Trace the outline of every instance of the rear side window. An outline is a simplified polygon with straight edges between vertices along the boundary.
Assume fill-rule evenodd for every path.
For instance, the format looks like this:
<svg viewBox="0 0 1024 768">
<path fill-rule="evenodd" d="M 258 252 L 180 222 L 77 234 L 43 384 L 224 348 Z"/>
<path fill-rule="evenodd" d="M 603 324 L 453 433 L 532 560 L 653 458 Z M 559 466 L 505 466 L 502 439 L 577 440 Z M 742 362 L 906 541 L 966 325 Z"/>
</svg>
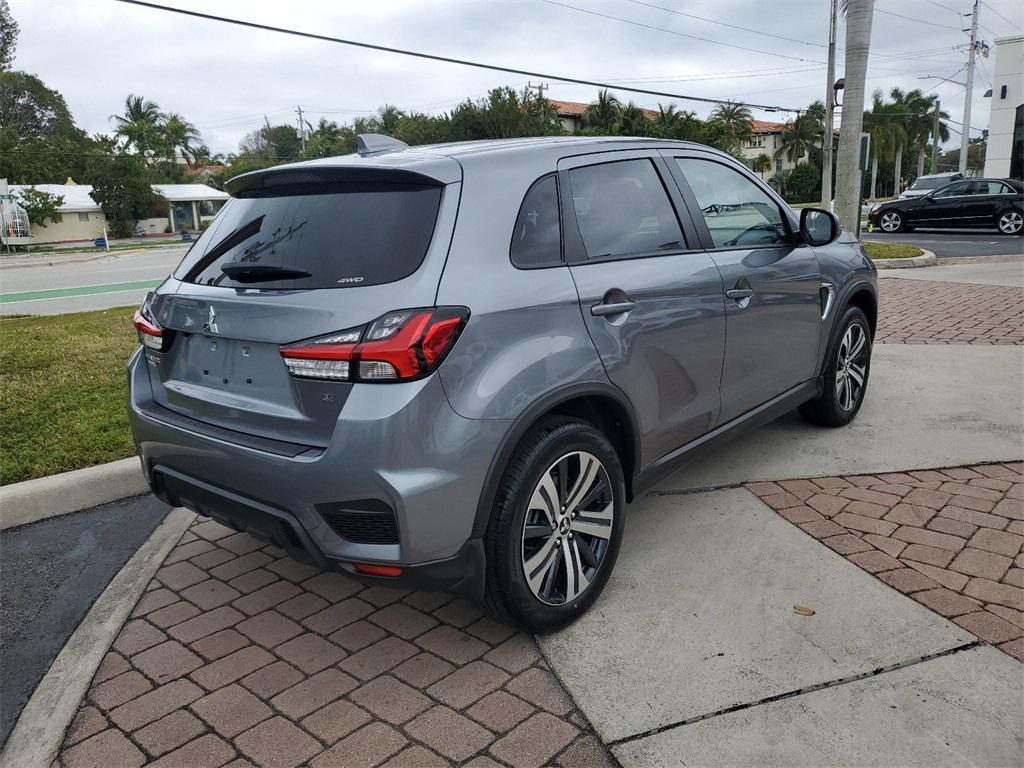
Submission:
<svg viewBox="0 0 1024 768">
<path fill-rule="evenodd" d="M 683 235 L 665 189 L 651 161 L 644 158 L 576 168 L 568 171 L 575 213 L 588 259 L 639 256 L 684 249 Z"/>
<path fill-rule="evenodd" d="M 935 197 L 939 198 L 959 196 L 967 194 L 968 185 L 967 181 L 955 184 L 951 184 L 941 189 L 935 193 Z"/>
<path fill-rule="evenodd" d="M 332 183 L 310 195 L 311 186 L 300 189 L 305 193 L 231 199 L 176 270 L 175 277 L 186 282 L 230 287 L 314 289 L 375 285 L 401 280 L 419 269 L 431 241 L 443 190 L 439 186 L 353 183 Z"/>
<path fill-rule="evenodd" d="M 533 268 L 555 266 L 561 264 L 561 230 L 559 213 L 557 181 L 553 174 L 540 179 L 532 185 L 525 196 L 515 225 L 510 252 L 512 263 L 519 268 Z"/>
</svg>

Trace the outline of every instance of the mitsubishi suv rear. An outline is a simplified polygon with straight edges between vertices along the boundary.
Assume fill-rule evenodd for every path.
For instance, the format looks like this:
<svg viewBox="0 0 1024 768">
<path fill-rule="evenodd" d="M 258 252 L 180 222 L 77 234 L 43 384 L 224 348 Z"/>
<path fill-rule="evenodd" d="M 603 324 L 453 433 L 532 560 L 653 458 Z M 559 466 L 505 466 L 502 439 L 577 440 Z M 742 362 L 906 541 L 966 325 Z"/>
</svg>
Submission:
<svg viewBox="0 0 1024 768">
<path fill-rule="evenodd" d="M 478 142 L 411 148 L 384 136 L 363 136 L 356 155 L 281 166 L 239 176 L 226 185 L 232 198 L 166 281 L 147 297 L 134 318 L 141 344 L 129 365 L 131 423 L 144 471 L 156 496 L 278 545 L 295 558 L 371 583 L 450 590 L 484 602 L 501 617 L 537 631 L 562 626 L 590 607 L 609 578 L 623 534 L 626 503 L 703 447 L 797 407 L 813 423 L 839 427 L 855 417 L 866 391 L 876 313 L 876 279 L 872 264 L 829 212 L 809 209 L 797 215 L 743 166 L 719 152 L 693 144 L 638 139 L 562 138 Z"/>
</svg>

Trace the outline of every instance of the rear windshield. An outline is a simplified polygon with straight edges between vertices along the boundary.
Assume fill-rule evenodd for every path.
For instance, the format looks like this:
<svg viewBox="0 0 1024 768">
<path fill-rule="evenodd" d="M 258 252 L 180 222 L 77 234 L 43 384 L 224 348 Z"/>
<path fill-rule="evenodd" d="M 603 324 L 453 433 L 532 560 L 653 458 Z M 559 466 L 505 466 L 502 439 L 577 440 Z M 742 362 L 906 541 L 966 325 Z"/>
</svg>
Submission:
<svg viewBox="0 0 1024 768">
<path fill-rule="evenodd" d="M 956 180 L 957 177 L 947 176 L 941 177 L 920 177 L 911 185 L 910 189 L 937 189 Z"/>
<path fill-rule="evenodd" d="M 375 285 L 400 280 L 419 269 L 431 241 L 443 189 L 438 186 L 392 184 L 334 183 L 309 194 L 310 186 L 299 189 L 307 194 L 279 194 L 286 188 L 276 187 L 274 195 L 231 199 L 178 266 L 174 276 L 184 282 L 232 287 L 287 289 L 318 289 Z"/>
</svg>

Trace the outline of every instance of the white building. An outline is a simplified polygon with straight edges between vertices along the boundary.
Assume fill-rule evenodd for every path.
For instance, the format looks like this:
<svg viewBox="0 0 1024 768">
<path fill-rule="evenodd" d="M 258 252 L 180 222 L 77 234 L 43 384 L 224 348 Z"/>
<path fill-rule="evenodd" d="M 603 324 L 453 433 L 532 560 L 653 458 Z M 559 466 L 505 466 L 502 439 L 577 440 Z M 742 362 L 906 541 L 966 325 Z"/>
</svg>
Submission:
<svg viewBox="0 0 1024 768">
<path fill-rule="evenodd" d="M 47 222 L 45 226 L 32 225 L 31 244 L 54 243 L 93 240 L 103 235 L 106 221 L 100 205 L 91 198 L 92 185 L 65 184 L 9 185 L 15 201 L 19 199 L 21 190 L 31 187 L 49 194 L 63 197 L 56 222 Z M 226 193 L 203 184 L 156 184 L 152 188 L 167 201 L 166 214 L 140 220 L 137 225 L 137 232 L 145 235 L 197 230 L 202 222 L 212 219 L 230 196 Z"/>
<path fill-rule="evenodd" d="M 990 107 L 989 129 L 984 170 L 985 177 L 1024 179 L 1024 35 L 995 38 L 995 55 L 993 83 Z"/>
<path fill-rule="evenodd" d="M 742 158 L 749 163 L 763 155 L 767 156 L 771 164 L 770 169 L 757 173 L 762 179 L 767 181 L 777 174 L 795 168 L 798 162 L 808 162 L 806 156 L 795 162 L 788 159 L 785 152 L 781 152 L 782 144 L 782 134 L 786 127 L 785 123 L 758 120 L 754 119 L 752 123 L 752 135 L 741 147 Z"/>
</svg>

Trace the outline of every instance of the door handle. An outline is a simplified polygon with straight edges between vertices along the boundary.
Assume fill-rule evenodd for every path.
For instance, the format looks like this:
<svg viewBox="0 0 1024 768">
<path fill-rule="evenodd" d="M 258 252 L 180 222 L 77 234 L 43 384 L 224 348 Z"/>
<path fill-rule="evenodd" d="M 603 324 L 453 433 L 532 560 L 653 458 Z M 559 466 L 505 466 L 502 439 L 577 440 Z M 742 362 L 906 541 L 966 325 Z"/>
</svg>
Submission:
<svg viewBox="0 0 1024 768">
<path fill-rule="evenodd" d="M 734 289 L 730 289 L 725 292 L 726 297 L 737 301 L 751 297 L 754 293 L 753 289 L 747 288 L 736 288 Z"/>
<path fill-rule="evenodd" d="M 592 306 L 590 311 L 593 316 L 604 317 L 622 314 L 630 311 L 635 308 L 636 304 L 632 301 L 627 300 L 617 302 L 596 304 Z"/>
</svg>

